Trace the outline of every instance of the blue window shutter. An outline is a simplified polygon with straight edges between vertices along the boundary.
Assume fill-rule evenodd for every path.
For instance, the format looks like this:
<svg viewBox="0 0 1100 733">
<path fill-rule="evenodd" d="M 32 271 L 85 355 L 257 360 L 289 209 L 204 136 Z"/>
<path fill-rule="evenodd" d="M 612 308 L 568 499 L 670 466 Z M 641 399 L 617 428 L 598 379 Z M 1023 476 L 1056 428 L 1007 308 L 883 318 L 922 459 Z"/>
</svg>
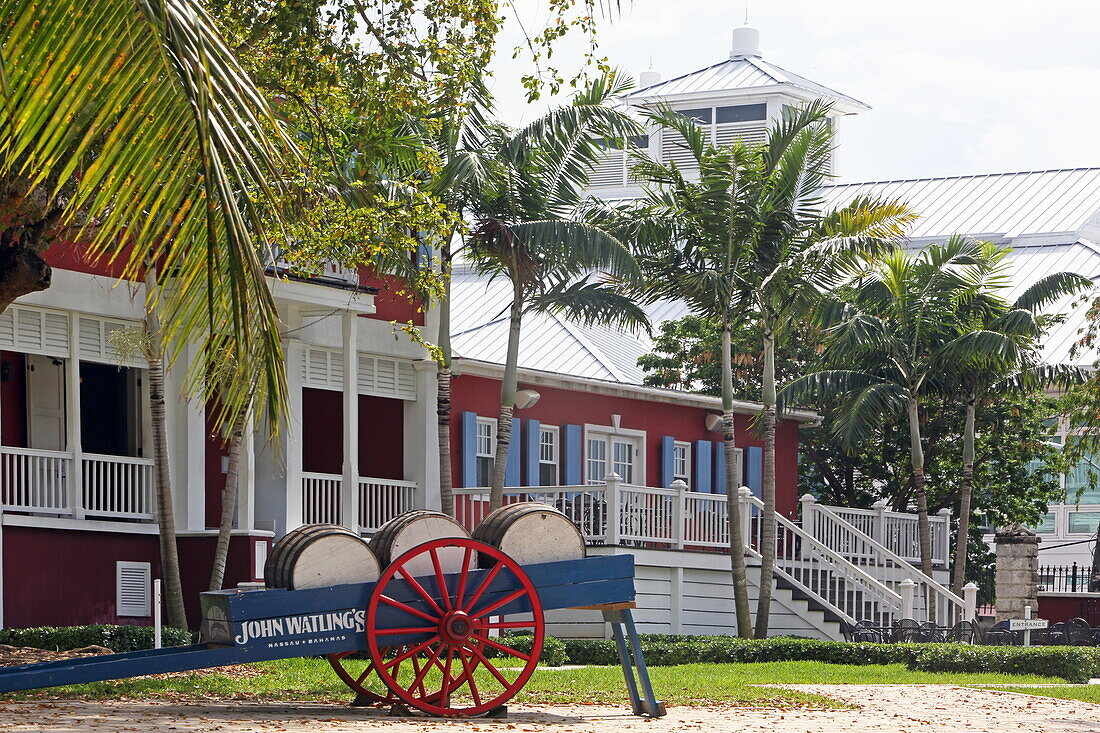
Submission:
<svg viewBox="0 0 1100 733">
<path fill-rule="evenodd" d="M 581 458 L 582 430 L 580 425 L 565 425 L 563 446 L 564 472 L 565 485 L 575 486 L 581 484 Z"/>
<path fill-rule="evenodd" d="M 540 450 L 540 420 L 527 419 L 525 447 L 525 479 L 524 484 L 528 486 L 538 486 L 540 482 L 539 460 Z"/>
<path fill-rule="evenodd" d="M 475 487 L 477 483 L 476 447 L 477 433 L 477 416 L 475 412 L 463 411 L 461 421 L 461 478 L 463 487 Z"/>
<path fill-rule="evenodd" d="M 746 454 L 746 472 L 747 479 L 746 484 L 752 491 L 755 496 L 760 497 L 762 493 L 762 484 L 763 450 L 761 447 L 748 447 L 745 452 Z"/>
<path fill-rule="evenodd" d="M 522 420 L 513 417 L 512 426 L 512 432 L 510 440 L 505 469 L 505 486 L 510 487 L 520 486 L 521 474 L 520 469 L 522 424 Z"/>
<path fill-rule="evenodd" d="M 726 471 L 726 463 L 723 442 L 714 442 L 714 459 L 713 463 L 714 469 L 714 493 L 723 494 L 727 494 Z"/>
<path fill-rule="evenodd" d="M 431 267 L 433 250 L 431 246 L 426 244 L 418 244 L 416 251 L 416 264 L 419 269 L 426 269 Z"/>
<path fill-rule="evenodd" d="M 661 440 L 661 460 L 660 464 L 661 476 L 661 487 L 666 488 L 670 486 L 674 479 L 674 445 L 675 441 L 672 436 L 663 436 Z"/>
<path fill-rule="evenodd" d="M 711 453 L 712 445 L 710 441 L 700 440 L 695 442 L 694 453 L 694 485 L 691 487 L 693 491 L 707 493 L 711 492 L 711 476 L 713 469 Z"/>
</svg>

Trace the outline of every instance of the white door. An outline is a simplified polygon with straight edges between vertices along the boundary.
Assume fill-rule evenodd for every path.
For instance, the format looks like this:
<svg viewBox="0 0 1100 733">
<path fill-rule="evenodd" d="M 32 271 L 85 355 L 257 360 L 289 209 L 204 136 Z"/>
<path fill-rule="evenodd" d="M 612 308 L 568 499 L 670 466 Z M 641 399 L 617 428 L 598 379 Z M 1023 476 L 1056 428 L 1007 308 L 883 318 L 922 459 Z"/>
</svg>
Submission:
<svg viewBox="0 0 1100 733">
<path fill-rule="evenodd" d="M 27 381 L 26 379 L 29 448 L 60 451 L 65 450 L 66 423 L 65 408 L 65 370 L 63 361 L 49 357 L 38 355 L 27 355 L 26 360 Z"/>
<path fill-rule="evenodd" d="M 641 468 L 641 441 L 637 438 L 599 434 L 588 436 L 586 447 L 586 479 L 589 484 L 603 483 L 603 478 L 612 471 L 619 476 L 624 484 L 640 484 L 643 479 L 643 472 Z"/>
</svg>

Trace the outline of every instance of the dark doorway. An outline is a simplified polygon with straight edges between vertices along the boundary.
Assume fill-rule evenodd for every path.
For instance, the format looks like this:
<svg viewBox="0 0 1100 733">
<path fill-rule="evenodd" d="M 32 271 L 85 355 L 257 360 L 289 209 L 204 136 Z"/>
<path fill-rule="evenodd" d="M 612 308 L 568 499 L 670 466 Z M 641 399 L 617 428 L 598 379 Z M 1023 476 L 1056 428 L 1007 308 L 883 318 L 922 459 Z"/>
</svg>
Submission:
<svg viewBox="0 0 1100 733">
<path fill-rule="evenodd" d="M 138 389 L 141 383 L 135 369 L 82 361 L 80 365 L 81 394 L 80 398 L 81 440 L 82 450 L 88 453 L 122 456 L 140 456 Z"/>
</svg>

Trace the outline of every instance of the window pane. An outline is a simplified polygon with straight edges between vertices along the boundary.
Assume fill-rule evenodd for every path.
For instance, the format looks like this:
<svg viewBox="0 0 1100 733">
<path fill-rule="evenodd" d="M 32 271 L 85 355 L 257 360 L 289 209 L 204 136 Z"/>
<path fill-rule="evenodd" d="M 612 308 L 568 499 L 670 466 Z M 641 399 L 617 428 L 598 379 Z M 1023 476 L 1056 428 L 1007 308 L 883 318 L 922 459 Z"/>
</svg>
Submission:
<svg viewBox="0 0 1100 733">
<path fill-rule="evenodd" d="M 548 463 L 540 463 L 539 470 L 539 484 L 542 486 L 558 486 L 557 464 Z"/>
<path fill-rule="evenodd" d="M 720 107 L 716 108 L 716 122 L 721 123 L 730 123 L 752 121 L 765 120 L 767 116 L 767 107 L 766 103 L 761 103 L 757 104 Z"/>
<path fill-rule="evenodd" d="M 542 462 L 557 462 L 557 439 L 558 435 L 555 430 L 540 430 L 539 460 Z"/>
<path fill-rule="evenodd" d="M 1085 455 L 1066 476 L 1066 489 L 1067 503 L 1078 504 L 1100 503 L 1100 456 L 1092 455 Z M 1078 491 L 1082 492 L 1078 498 Z"/>
<path fill-rule="evenodd" d="M 586 478 L 589 483 L 602 483 L 607 473 L 607 444 L 605 440 L 589 439 L 587 443 Z"/>
<path fill-rule="evenodd" d="M 675 110 L 678 114 L 695 119 L 698 122 L 706 124 L 710 123 L 712 119 L 712 108 L 706 108 L 689 109 L 681 110 Z"/>
<path fill-rule="evenodd" d="M 624 483 L 633 484 L 633 446 L 629 443 L 614 441 L 613 444 L 613 471 L 620 476 Z"/>
<path fill-rule="evenodd" d="M 486 487 L 490 486 L 492 482 L 493 460 L 491 457 L 477 457 L 477 485 L 480 487 Z"/>
<path fill-rule="evenodd" d="M 477 429 L 476 452 L 478 456 L 493 456 L 495 452 L 495 435 L 494 426 L 491 422 L 477 422 Z"/>
<path fill-rule="evenodd" d="M 1071 533 L 1083 533 L 1094 534 L 1100 524 L 1100 512 L 1074 512 L 1069 515 L 1069 527 L 1068 531 Z"/>
<path fill-rule="evenodd" d="M 1034 532 L 1041 534 L 1049 534 L 1055 532 L 1055 521 L 1056 515 L 1053 513 L 1047 513 L 1040 521 L 1037 525 L 1030 527 Z"/>
<path fill-rule="evenodd" d="M 673 451 L 673 474 L 674 478 L 682 479 L 686 481 L 689 473 L 689 450 L 688 446 L 682 445 L 675 445 Z"/>
</svg>

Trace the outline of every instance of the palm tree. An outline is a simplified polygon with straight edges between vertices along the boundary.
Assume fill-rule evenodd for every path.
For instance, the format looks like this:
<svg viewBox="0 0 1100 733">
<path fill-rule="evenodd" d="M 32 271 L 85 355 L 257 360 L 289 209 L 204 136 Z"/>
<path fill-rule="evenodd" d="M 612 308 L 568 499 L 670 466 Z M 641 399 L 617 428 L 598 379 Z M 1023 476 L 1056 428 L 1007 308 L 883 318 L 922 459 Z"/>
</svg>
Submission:
<svg viewBox="0 0 1100 733">
<path fill-rule="evenodd" d="M 173 344 L 202 343 L 216 351 L 225 346 L 253 356 L 222 396 L 233 413 L 253 372 L 262 375 L 273 425 L 286 399 L 277 313 L 263 274 L 264 208 L 275 201 L 284 161 L 293 148 L 267 104 L 225 46 L 198 0 L 58 1 L 0 0 L 6 30 L 0 43 L 0 187 L 9 213 L 0 231 L 3 264 L 0 268 L 0 313 L 18 296 L 49 287 L 49 268 L 39 254 L 64 230 L 66 238 L 87 243 L 90 255 L 125 260 L 125 278 L 140 280 L 153 270 L 162 274 L 149 293 L 158 361 Z M 170 624 L 185 627 L 178 582 L 169 482 L 160 476 L 158 510 Z M 191 367 L 190 382 L 196 393 L 205 390 L 202 359 Z M 151 364 L 151 378 L 166 363 Z"/>
<path fill-rule="evenodd" d="M 582 201 L 581 190 L 601 153 L 600 139 L 624 139 L 637 130 L 631 118 L 605 105 L 610 97 L 622 94 L 627 87 L 613 75 L 599 78 L 574 98 L 573 103 L 556 109 L 517 132 L 498 126 L 489 131 L 487 140 L 496 174 L 475 191 L 468 209 L 477 221 L 468 241 L 469 256 L 480 272 L 509 281 L 512 292 L 509 314 L 509 332 L 490 497 L 490 510 L 502 506 L 506 464 L 516 392 L 520 334 L 524 315 L 533 312 L 560 312 L 566 317 L 584 323 L 597 322 L 627 327 L 646 324 L 644 311 L 613 280 L 635 278 L 639 271 L 631 253 L 621 242 L 597 226 L 572 218 Z"/>
<path fill-rule="evenodd" d="M 839 400 L 833 428 L 844 447 L 850 450 L 869 439 L 883 422 L 906 415 L 910 438 L 911 488 L 917 504 L 921 571 L 931 578 L 932 562 L 920 410 L 922 396 L 945 390 L 945 376 L 958 364 L 997 363 L 1017 348 L 1011 335 L 968 326 L 959 320 L 960 307 L 979 298 L 990 299 L 989 268 L 981 266 L 984 255 L 982 244 L 962 237 L 952 237 L 943 245 L 930 246 L 915 256 L 898 249 L 874 261 L 870 271 L 846 289 L 847 302 L 834 304 L 827 315 L 827 343 L 823 362 L 834 367 L 796 379 L 783 390 L 784 401 L 795 401 L 808 396 Z"/>
<path fill-rule="evenodd" d="M 990 399 L 1009 390 L 1036 390 L 1054 384 L 1066 387 L 1086 381 L 1088 376 L 1084 370 L 1063 365 L 1046 365 L 1040 361 L 1039 344 L 1045 324 L 1038 312 L 1064 297 L 1074 295 L 1092 287 L 1091 280 L 1075 273 L 1061 272 L 1045 276 L 1031 286 L 1010 305 L 999 298 L 995 290 L 1003 290 L 1008 284 L 1006 258 L 1010 249 L 990 243 L 982 243 L 980 260 L 973 266 L 973 280 L 986 283 L 990 291 L 977 293 L 960 305 L 959 316 L 964 330 L 1001 333 L 1012 338 L 1012 345 L 997 360 L 983 359 L 948 365 L 950 369 L 946 376 L 946 388 L 964 404 L 964 420 L 959 518 L 953 564 L 951 590 L 960 596 L 966 579 L 968 537 L 972 507 L 977 411 Z"/>
<path fill-rule="evenodd" d="M 699 168 L 699 180 L 691 180 L 674 164 L 663 164 L 641 154 L 633 173 L 648 186 L 643 200 L 619 213 L 623 234 L 638 245 L 650 295 L 685 300 L 695 313 L 721 323 L 722 388 L 727 486 L 736 487 L 731 338 L 733 329 L 749 317 L 760 319 L 763 330 L 763 428 L 765 448 L 763 485 L 764 517 L 773 516 L 775 505 L 775 445 L 776 417 L 775 346 L 786 338 L 789 324 L 803 316 L 822 290 L 830 286 L 852 254 L 884 238 L 895 238 L 909 213 L 901 206 L 859 200 L 840 212 L 826 211 L 818 192 L 827 175 L 826 168 L 832 149 L 832 134 L 827 122 L 828 105 L 817 103 L 794 112 L 772 126 L 766 145 L 754 146 L 738 142 L 728 146 L 714 146 L 694 122 L 666 107 L 649 115 L 655 124 L 677 131 Z M 731 560 L 740 635 L 752 636 L 737 493 L 730 491 Z M 763 522 L 761 534 L 762 569 L 756 635 L 767 634 L 775 550 L 775 523 Z"/>
</svg>

